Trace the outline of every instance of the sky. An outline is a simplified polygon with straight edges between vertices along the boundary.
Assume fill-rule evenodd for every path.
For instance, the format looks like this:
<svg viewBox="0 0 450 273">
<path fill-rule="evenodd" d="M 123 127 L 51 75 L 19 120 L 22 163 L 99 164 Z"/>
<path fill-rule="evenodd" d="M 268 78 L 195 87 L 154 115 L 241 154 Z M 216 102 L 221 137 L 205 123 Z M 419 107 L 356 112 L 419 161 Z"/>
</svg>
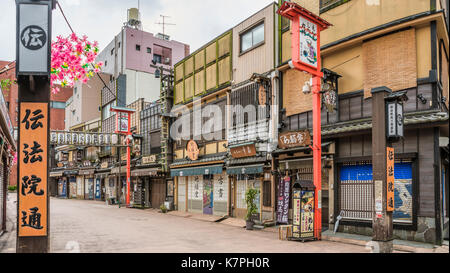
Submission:
<svg viewBox="0 0 450 273">
<path fill-rule="evenodd" d="M 155 34 L 162 31 L 162 26 L 155 23 L 163 21 L 160 15 L 170 16 L 165 22 L 175 24 L 166 26 L 166 34 L 170 35 L 171 39 L 184 43 L 189 44 L 192 52 L 224 32 L 228 30 L 274 1 L 270 0 L 140 0 L 141 17 L 144 30 Z M 101 50 L 120 32 L 121 27 L 127 18 L 127 9 L 138 6 L 138 0 L 58 0 L 74 31 L 79 35 L 87 35 L 90 41 L 98 41 Z M 15 59 L 16 21 L 16 15 L 15 0 L 0 0 L 0 32 L 3 36 L 0 40 L 0 60 L 11 61 Z M 60 12 L 57 8 L 53 13 L 53 41 L 57 35 L 69 36 L 70 31 Z"/>
</svg>

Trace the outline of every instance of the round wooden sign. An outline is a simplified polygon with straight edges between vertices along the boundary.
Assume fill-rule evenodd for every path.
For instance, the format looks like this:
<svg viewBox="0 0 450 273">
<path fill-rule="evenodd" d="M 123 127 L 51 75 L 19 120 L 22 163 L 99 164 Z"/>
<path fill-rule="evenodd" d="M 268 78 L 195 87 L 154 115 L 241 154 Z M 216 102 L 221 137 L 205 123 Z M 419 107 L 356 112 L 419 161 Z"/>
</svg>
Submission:
<svg viewBox="0 0 450 273">
<path fill-rule="evenodd" d="M 198 144 L 194 140 L 190 140 L 187 144 L 186 151 L 187 149 L 187 155 L 190 160 L 194 161 L 198 160 L 199 152 Z"/>
</svg>

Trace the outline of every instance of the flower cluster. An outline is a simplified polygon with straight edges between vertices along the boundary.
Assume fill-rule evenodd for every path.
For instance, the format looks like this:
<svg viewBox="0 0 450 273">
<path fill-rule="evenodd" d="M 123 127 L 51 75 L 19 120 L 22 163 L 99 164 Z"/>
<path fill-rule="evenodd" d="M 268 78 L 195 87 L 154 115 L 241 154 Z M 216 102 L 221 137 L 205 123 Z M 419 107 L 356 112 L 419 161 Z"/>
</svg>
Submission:
<svg viewBox="0 0 450 273">
<path fill-rule="evenodd" d="M 74 87 L 75 82 L 79 81 L 86 83 L 88 79 L 94 76 L 94 73 L 98 73 L 103 65 L 103 62 L 95 63 L 95 59 L 99 53 L 98 44 L 97 42 L 89 42 L 86 37 L 88 36 L 78 37 L 75 33 L 66 38 L 58 36 L 56 41 L 52 43 L 51 56 L 51 79 L 52 93 L 57 94 L 60 89 L 54 84 L 59 84 L 63 87 Z"/>
</svg>

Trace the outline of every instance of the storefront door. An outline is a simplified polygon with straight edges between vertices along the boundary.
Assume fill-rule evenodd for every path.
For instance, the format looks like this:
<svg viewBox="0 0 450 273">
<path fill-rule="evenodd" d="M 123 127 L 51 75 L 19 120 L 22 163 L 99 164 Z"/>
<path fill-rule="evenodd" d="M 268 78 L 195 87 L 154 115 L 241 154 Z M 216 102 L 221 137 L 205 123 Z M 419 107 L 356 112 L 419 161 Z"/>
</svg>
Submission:
<svg viewBox="0 0 450 273">
<path fill-rule="evenodd" d="M 164 204 L 165 199 L 166 195 L 166 188 L 165 181 L 162 179 L 151 179 L 151 200 L 152 208 L 159 209 L 162 204 Z"/>
<path fill-rule="evenodd" d="M 178 188 L 177 192 L 178 196 L 178 211 L 186 211 L 186 177 L 179 177 L 178 180 Z"/>
<path fill-rule="evenodd" d="M 203 213 L 205 214 L 212 215 L 213 213 L 213 185 L 212 181 L 211 176 L 207 175 L 205 175 L 203 181 Z"/>
</svg>

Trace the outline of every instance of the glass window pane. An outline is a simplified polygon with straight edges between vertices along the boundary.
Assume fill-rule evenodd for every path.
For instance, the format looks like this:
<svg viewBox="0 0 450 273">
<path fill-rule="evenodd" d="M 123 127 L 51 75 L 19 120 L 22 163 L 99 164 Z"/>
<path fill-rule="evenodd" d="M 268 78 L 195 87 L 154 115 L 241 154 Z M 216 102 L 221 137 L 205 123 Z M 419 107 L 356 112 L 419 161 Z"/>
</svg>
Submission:
<svg viewBox="0 0 450 273">
<path fill-rule="evenodd" d="M 264 24 L 262 24 L 258 26 L 253 30 L 253 46 L 264 41 Z"/>
<path fill-rule="evenodd" d="M 252 33 L 251 31 L 241 36 L 241 52 L 242 52 L 252 47 Z"/>
</svg>

